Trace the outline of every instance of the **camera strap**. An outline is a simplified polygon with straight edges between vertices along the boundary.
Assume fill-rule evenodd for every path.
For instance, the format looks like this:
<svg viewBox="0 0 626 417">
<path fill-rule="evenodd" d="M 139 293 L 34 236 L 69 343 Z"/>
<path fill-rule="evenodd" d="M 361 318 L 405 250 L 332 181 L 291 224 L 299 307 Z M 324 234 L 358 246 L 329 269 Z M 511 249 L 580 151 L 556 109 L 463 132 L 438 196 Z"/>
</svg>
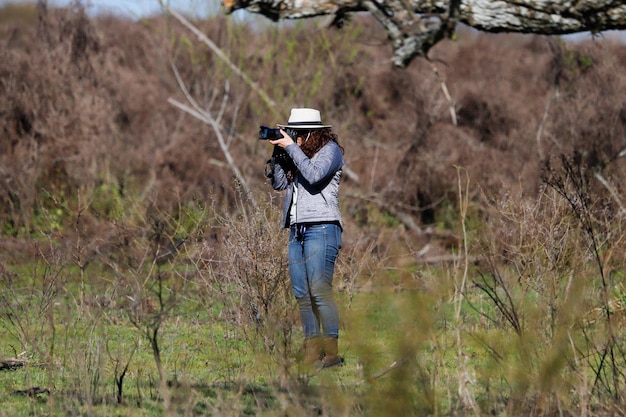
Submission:
<svg viewBox="0 0 626 417">
<path fill-rule="evenodd" d="M 304 223 L 296 223 L 296 227 L 295 231 L 296 239 L 301 242 L 304 238 L 307 229 L 307 225 Z"/>
</svg>

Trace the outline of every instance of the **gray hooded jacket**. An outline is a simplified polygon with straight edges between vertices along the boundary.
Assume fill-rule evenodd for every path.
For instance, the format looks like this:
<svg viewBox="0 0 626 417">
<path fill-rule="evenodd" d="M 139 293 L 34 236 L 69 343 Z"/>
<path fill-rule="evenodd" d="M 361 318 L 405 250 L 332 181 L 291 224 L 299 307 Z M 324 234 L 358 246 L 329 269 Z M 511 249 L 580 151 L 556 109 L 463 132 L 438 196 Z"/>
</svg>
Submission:
<svg viewBox="0 0 626 417">
<path fill-rule="evenodd" d="M 297 190 L 296 221 L 300 223 L 321 222 L 337 222 L 341 225 L 338 194 L 344 159 L 340 148 L 336 142 L 330 141 L 319 150 L 310 160 L 296 143 L 286 146 L 285 150 L 292 159 L 298 170 L 296 176 Z M 283 227 L 289 228 L 291 221 L 290 216 L 293 194 L 293 183 L 289 181 L 283 168 L 280 164 L 275 164 L 272 179 L 272 187 L 276 190 L 286 190 L 283 212 Z"/>
</svg>

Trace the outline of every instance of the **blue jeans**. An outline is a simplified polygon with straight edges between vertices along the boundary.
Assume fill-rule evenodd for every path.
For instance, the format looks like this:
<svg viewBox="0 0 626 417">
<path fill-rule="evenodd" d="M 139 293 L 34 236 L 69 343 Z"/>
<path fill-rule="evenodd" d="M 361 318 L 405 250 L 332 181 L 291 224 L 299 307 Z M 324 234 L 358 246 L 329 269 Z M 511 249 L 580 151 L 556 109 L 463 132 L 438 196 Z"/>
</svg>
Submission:
<svg viewBox="0 0 626 417">
<path fill-rule="evenodd" d="M 296 231 L 296 226 L 292 226 L 290 231 L 288 251 L 289 270 L 293 292 L 298 303 L 305 339 L 320 336 L 337 338 L 339 329 L 339 318 L 337 306 L 332 291 L 332 281 L 334 272 L 335 262 L 342 244 L 342 230 L 339 225 L 330 223 L 308 225 L 303 235 L 299 237 Z"/>
</svg>

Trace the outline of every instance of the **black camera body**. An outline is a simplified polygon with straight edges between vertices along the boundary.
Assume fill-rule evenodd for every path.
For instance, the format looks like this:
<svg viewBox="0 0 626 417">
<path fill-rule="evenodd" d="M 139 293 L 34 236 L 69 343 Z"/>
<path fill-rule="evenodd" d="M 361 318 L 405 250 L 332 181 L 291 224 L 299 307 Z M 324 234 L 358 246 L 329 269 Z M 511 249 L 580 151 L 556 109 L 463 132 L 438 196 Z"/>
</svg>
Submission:
<svg viewBox="0 0 626 417">
<path fill-rule="evenodd" d="M 283 137 L 281 133 L 279 128 L 272 128 L 265 126 L 260 126 L 259 136 L 259 140 L 273 140 L 280 139 Z"/>
<path fill-rule="evenodd" d="M 274 174 L 274 168 L 276 164 L 280 164 L 284 170 L 296 170 L 295 166 L 291 158 L 285 150 L 277 145 L 275 144 L 271 158 L 267 162 L 264 172 L 266 177 L 272 178 Z M 279 128 L 270 128 L 266 126 L 260 126 L 259 136 L 259 140 L 274 140 L 284 138 Z M 283 129 L 295 142 L 297 140 L 298 132 L 292 129 Z"/>
<path fill-rule="evenodd" d="M 260 126 L 259 136 L 259 140 L 275 140 L 280 139 L 283 137 L 281 133 L 279 128 L 272 128 L 265 126 Z M 297 131 L 290 129 L 284 129 L 285 132 L 295 141 L 297 138 Z"/>
</svg>

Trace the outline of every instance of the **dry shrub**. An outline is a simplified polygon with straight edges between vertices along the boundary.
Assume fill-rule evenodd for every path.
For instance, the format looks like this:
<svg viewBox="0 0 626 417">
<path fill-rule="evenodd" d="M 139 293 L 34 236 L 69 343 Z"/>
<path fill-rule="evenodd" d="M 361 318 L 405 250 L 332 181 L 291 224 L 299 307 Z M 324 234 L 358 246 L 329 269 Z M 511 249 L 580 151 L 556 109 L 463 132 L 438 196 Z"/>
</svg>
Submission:
<svg viewBox="0 0 626 417">
<path fill-rule="evenodd" d="M 475 201 L 480 201 L 482 195 L 497 198 L 501 191 L 522 190 L 527 198 L 537 195 L 543 159 L 577 149 L 588 159 L 590 165 L 604 166 L 626 147 L 624 140 L 623 96 L 610 93 L 623 90 L 623 62 L 617 54 L 604 55 L 612 45 L 568 44 L 552 38 L 533 36 L 477 35 L 455 45 L 444 42 L 435 48 L 432 56 L 444 63 L 440 70 L 453 98 L 459 125 L 452 126 L 443 106 L 439 106 L 431 99 L 425 106 L 432 114 L 409 133 L 412 138 L 398 164 L 397 176 L 401 178 L 400 186 L 386 189 L 405 203 L 419 208 L 422 213 L 430 213 L 422 221 L 433 221 L 436 215 L 445 216 L 443 201 L 455 205 L 454 166 L 461 166 L 469 172 L 473 186 L 472 194 Z M 413 65 L 404 77 L 410 77 L 418 65 Z M 422 78 L 431 78 L 424 66 Z M 438 107 L 440 113 L 432 113 Z"/>
<path fill-rule="evenodd" d="M 514 414 L 567 412 L 575 414 L 582 412 L 580 407 L 589 412 L 609 398 L 622 395 L 621 382 L 625 346 L 621 337 L 616 337 L 615 331 L 623 323 L 622 285 L 623 269 L 624 212 L 609 190 L 598 182 L 597 176 L 584 158 L 573 155 L 551 163 L 543 174 L 545 184 L 535 200 L 520 194 L 507 194 L 494 201 L 489 212 L 489 222 L 484 224 L 472 252 L 482 254 L 472 278 L 475 287 L 466 297 L 480 314 L 489 320 L 489 331 L 477 328 L 475 335 L 490 361 L 479 375 L 480 386 L 490 387 L 502 378 L 508 387 L 503 400 L 494 395 L 487 406 Z M 492 336 L 503 331 L 509 335 L 506 342 Z M 615 184 L 623 184 L 623 171 L 621 176 L 610 176 Z"/>
<path fill-rule="evenodd" d="M 259 340 L 267 351 L 280 353 L 275 357 L 286 359 L 291 352 L 291 338 L 293 329 L 297 324 L 287 265 L 287 236 L 285 231 L 280 228 L 279 211 L 271 202 L 266 200 L 256 209 L 248 209 L 243 201 L 237 211 L 229 215 L 222 216 L 217 222 L 221 230 L 219 244 L 204 242 L 194 261 L 203 279 L 203 291 L 207 295 L 202 297 L 212 304 L 222 305 L 220 316 L 225 320 L 227 327 L 238 329 L 256 344 Z"/>
<path fill-rule="evenodd" d="M 33 232 L 33 216 L 41 203 L 41 190 L 60 200 L 71 200 L 79 190 L 88 196 L 102 184 L 116 188 L 121 195 L 128 196 L 150 193 L 163 209 L 175 208 L 177 201 L 173 195 L 188 199 L 198 194 L 207 195 L 211 192 L 220 199 L 225 195 L 220 187 L 214 187 L 205 178 L 214 178 L 214 183 L 226 183 L 230 177 L 206 162 L 219 149 L 206 138 L 208 130 L 197 124 L 184 123 L 184 116 L 167 104 L 168 91 L 174 91 L 171 72 L 166 56 L 170 50 L 166 30 L 163 36 L 156 38 L 152 34 L 165 28 L 157 22 L 150 28 L 111 18 L 96 21 L 88 18 L 80 7 L 70 10 L 50 10 L 39 6 L 40 23 L 22 28 L 31 42 L 24 48 L 17 42 L 2 50 L 3 62 L 0 72 L 3 76 L 1 108 L 5 116 L 2 121 L 5 138 L 2 145 L 4 189 L 1 195 L 3 217 L 10 226 L 5 232 L 16 234 Z"/>
<path fill-rule="evenodd" d="M 304 105 L 320 108 L 326 120 L 332 123 L 346 152 L 347 169 L 343 186 L 347 246 L 361 233 L 377 236 L 375 229 L 383 224 L 367 213 L 389 210 L 389 217 L 407 216 L 420 225 L 452 228 L 457 207 L 456 166 L 466 169 L 471 179 L 471 194 L 481 216 L 489 212 L 484 205 L 504 191 L 521 189 L 528 198 L 538 194 L 542 159 L 577 148 L 594 165 L 615 166 L 609 162 L 624 146 L 624 98 L 612 92 L 624 90 L 623 47 L 614 43 L 572 44 L 541 36 L 491 35 L 460 31 L 459 42 L 443 41 L 431 51 L 431 61 L 417 60 L 403 71 L 390 66 L 391 51 L 383 32 L 370 17 L 357 16 L 340 30 L 319 29 L 317 20 L 282 26 L 251 26 L 220 17 L 194 22 L 278 103 L 279 118 L 207 48 L 173 20 L 159 16 L 137 22 L 111 17 L 88 18 L 78 5 L 66 10 L 40 9 L 38 23 L 19 27 L 17 35 L 2 48 L 0 113 L 4 139 L 0 144 L 3 184 L 0 190 L 0 212 L 7 235 L 20 236 L 41 230 L 41 216 L 63 202 L 82 196 L 102 195 L 102 189 L 145 207 L 153 203 L 163 213 L 175 212 L 179 202 L 214 199 L 219 210 L 230 210 L 237 205 L 232 176 L 210 128 L 166 102 L 171 97 L 184 101 L 170 66 L 175 65 L 192 96 L 204 107 L 217 113 L 224 101 L 221 125 L 236 164 L 253 187 L 264 188 L 262 169 L 271 147 L 255 139 L 259 125 L 285 122 L 290 107 Z M 92 207 L 83 216 L 92 216 L 94 234 L 111 218 Z M 452 104 L 443 96 L 442 81 L 452 95 Z M 449 106 L 453 105 L 459 125 L 453 125 Z M 60 227 L 68 230 L 69 215 L 64 215 Z M 9 34 L 14 28 L 7 22 L 3 29 Z M 383 206 L 373 208 L 372 200 Z"/>
<path fill-rule="evenodd" d="M 620 151 L 626 147 L 626 119 L 624 111 L 626 104 L 623 95 L 614 93 L 626 89 L 626 80 L 622 75 L 626 66 L 625 61 L 615 54 L 607 55 L 605 48 L 591 43 L 585 43 L 576 48 L 560 45 L 554 60 L 559 76 L 557 80 L 561 94 L 555 102 L 547 128 L 547 135 L 553 140 L 545 142 L 549 149 L 548 154 L 570 154 L 575 151 L 585 156 L 589 167 L 602 169 L 611 161 L 615 159 Z"/>
</svg>

